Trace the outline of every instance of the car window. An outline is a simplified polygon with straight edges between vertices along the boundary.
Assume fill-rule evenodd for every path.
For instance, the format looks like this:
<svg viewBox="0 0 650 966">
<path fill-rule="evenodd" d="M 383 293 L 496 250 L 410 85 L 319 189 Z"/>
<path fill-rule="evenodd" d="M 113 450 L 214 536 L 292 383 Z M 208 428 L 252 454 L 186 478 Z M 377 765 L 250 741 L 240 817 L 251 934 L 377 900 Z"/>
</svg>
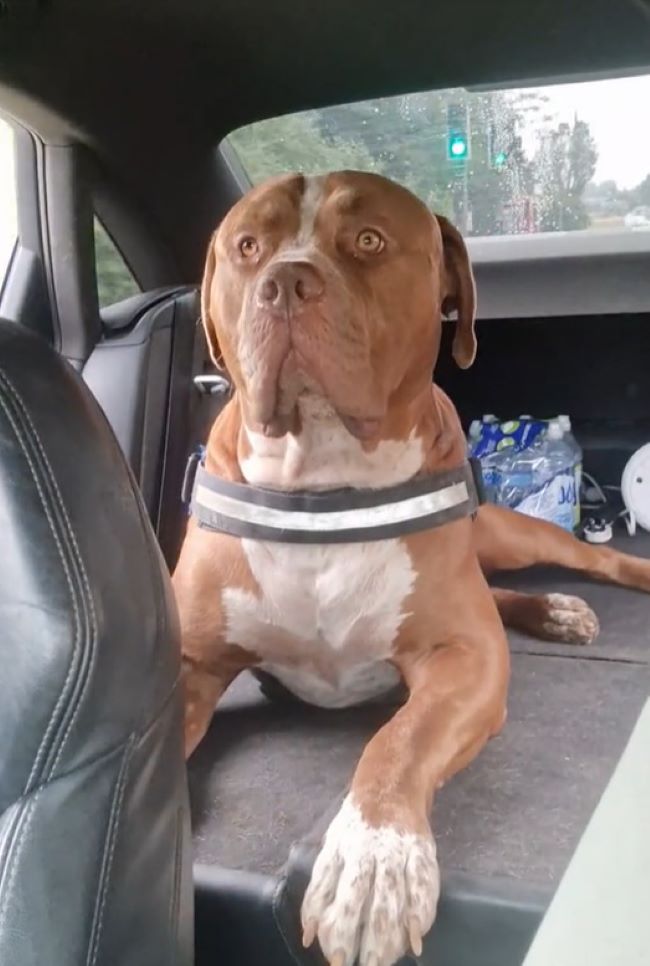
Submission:
<svg viewBox="0 0 650 966">
<path fill-rule="evenodd" d="M 140 293 L 141 289 L 129 268 L 124 258 L 99 219 L 95 215 L 94 222 L 94 238 L 98 297 L 100 309 L 121 300 Z"/>
<path fill-rule="evenodd" d="M 650 249 L 650 220 L 639 208 L 650 205 L 650 143 L 639 105 L 650 103 L 650 75 L 538 87 L 490 91 L 444 90 L 378 99 L 271 119 L 237 130 L 228 139 L 253 184 L 272 174 L 298 170 L 307 173 L 346 168 L 375 171 L 406 184 L 433 209 L 452 218 L 467 235 L 480 237 L 552 234 L 598 234 L 601 249 L 609 232 L 613 240 L 623 232 L 647 230 Z"/>
<path fill-rule="evenodd" d="M 2 286 L 17 239 L 17 222 L 16 183 L 14 161 L 14 141 L 13 130 L 7 121 L 0 117 L 0 287 Z"/>
</svg>

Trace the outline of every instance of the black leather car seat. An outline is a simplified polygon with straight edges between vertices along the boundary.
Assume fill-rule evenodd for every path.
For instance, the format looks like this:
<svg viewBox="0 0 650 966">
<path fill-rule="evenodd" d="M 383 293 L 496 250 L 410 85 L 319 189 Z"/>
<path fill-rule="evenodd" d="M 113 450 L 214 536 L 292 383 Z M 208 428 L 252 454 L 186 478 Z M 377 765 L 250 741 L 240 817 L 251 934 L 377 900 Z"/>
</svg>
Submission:
<svg viewBox="0 0 650 966">
<path fill-rule="evenodd" d="M 13 966 L 191 966 L 193 922 L 189 815 L 182 745 L 178 628 L 168 578 L 141 498 L 108 423 L 80 377 L 45 344 L 13 324 L 0 322 L 0 965 Z"/>
<path fill-rule="evenodd" d="M 192 411 L 198 396 L 192 385 L 197 351 L 201 346 L 202 332 L 197 288 L 179 287 L 148 292 L 105 309 L 102 314 L 102 335 L 83 366 L 82 375 L 108 419 L 137 481 L 160 545 L 169 567 L 174 567 L 187 519 L 179 502 L 186 461 L 192 444 Z"/>
</svg>

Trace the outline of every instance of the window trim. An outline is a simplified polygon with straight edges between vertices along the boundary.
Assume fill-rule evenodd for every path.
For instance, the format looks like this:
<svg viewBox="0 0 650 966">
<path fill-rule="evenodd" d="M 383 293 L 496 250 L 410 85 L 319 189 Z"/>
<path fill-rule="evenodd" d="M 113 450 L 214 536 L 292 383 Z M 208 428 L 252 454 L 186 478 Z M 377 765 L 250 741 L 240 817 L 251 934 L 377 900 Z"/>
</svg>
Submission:
<svg viewBox="0 0 650 966">
<path fill-rule="evenodd" d="M 591 232 L 584 230 L 497 236 L 479 236 L 466 238 L 467 245 L 475 264 L 511 264 L 521 262 L 528 262 L 593 258 L 603 259 L 633 256 L 650 258 L 650 229 L 611 229 L 613 230 Z"/>
<path fill-rule="evenodd" d="M 0 314 L 37 332 L 44 337 L 78 369 L 82 367 L 89 353 L 103 336 L 104 329 L 98 300 L 92 218 L 95 213 L 143 292 L 181 283 L 181 274 L 170 255 L 138 212 L 132 211 L 120 193 L 110 183 L 91 151 L 62 134 L 50 143 L 32 129 L 4 111 L 2 115 L 13 128 L 15 139 L 18 225 L 18 240 L 5 276 L 0 283 Z"/>
<path fill-rule="evenodd" d="M 169 251 L 162 243 L 150 226 L 146 217 L 124 200 L 124 194 L 118 191 L 105 175 L 100 165 L 95 162 L 92 186 L 92 201 L 94 212 L 117 249 L 143 292 L 166 286 L 182 284 L 180 271 Z"/>
<path fill-rule="evenodd" d="M 39 145 L 39 194 L 44 263 L 56 333 L 57 349 L 77 368 L 81 368 L 102 334 L 94 266 L 94 248 L 92 241 L 91 169 L 86 151 L 73 143 L 47 144 L 41 141 Z M 58 257 L 65 250 L 66 258 Z"/>
<path fill-rule="evenodd" d="M 12 275 L 12 267 L 20 245 L 18 236 L 18 232 L 5 267 L 4 273 L 0 282 L 0 316 L 2 313 L 2 308 L 5 292 L 10 275 Z"/>
<path fill-rule="evenodd" d="M 38 139 L 31 130 L 14 117 L 3 112 L 3 119 L 13 128 L 14 140 L 17 213 L 17 241 L 3 281 L 0 293 L 0 315 L 25 327 L 51 342 L 55 341 L 52 313 L 47 291 L 43 260 L 43 243 L 40 228 Z"/>
<path fill-rule="evenodd" d="M 238 153 L 230 141 L 230 134 L 222 140 L 218 147 L 218 152 L 226 168 L 242 195 L 252 188 L 253 184 Z"/>
<path fill-rule="evenodd" d="M 0 278 L 0 304 L 1 302 L 5 285 L 11 269 L 11 265 L 19 242 L 18 194 L 18 187 L 16 165 L 16 139 L 15 126 L 10 119 L 0 113 L 0 123 L 5 129 L 9 128 L 10 136 L 9 145 L 10 149 L 9 156 L 13 156 L 12 163 L 13 168 L 12 173 L 14 204 L 16 215 L 16 226 L 12 244 L 6 261 L 2 266 L 2 275 Z"/>
</svg>

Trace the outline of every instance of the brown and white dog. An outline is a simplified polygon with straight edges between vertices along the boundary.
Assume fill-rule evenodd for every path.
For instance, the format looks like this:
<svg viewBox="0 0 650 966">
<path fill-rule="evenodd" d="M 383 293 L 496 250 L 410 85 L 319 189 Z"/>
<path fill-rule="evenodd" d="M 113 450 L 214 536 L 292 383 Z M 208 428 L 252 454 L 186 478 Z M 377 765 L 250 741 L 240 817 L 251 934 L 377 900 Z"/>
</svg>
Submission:
<svg viewBox="0 0 650 966">
<path fill-rule="evenodd" d="M 410 947 L 417 954 L 435 916 L 440 881 L 429 817 L 435 790 L 473 759 L 505 721 L 510 658 L 503 624 L 552 640 L 588 644 L 598 632 L 597 618 L 581 599 L 555 594 L 532 596 L 487 587 L 485 573 L 546 562 L 582 570 L 596 577 L 650 591 L 650 562 L 580 542 L 558 528 L 488 504 L 476 515 L 427 531 L 375 542 L 309 546 L 252 540 L 206 531 L 191 520 L 173 581 L 182 621 L 188 755 L 202 739 L 220 696 L 242 669 L 266 669 L 300 699 L 330 708 L 351 705 L 382 694 L 403 679 L 409 699 L 365 747 L 343 807 L 326 834 L 302 908 L 305 946 L 317 939 L 331 966 L 390 966 Z M 452 402 L 430 381 L 439 349 L 442 316 L 457 311 L 452 353 L 459 366 L 470 367 L 475 355 L 475 288 L 466 248 L 458 231 L 403 188 L 376 175 L 342 172 L 320 177 L 285 176 L 256 187 L 231 210 L 210 242 L 202 293 L 203 321 L 215 363 L 224 363 L 237 391 L 209 433 L 206 468 L 227 480 L 281 490 L 385 488 L 424 474 L 460 466 L 466 456 L 465 440 Z"/>
</svg>

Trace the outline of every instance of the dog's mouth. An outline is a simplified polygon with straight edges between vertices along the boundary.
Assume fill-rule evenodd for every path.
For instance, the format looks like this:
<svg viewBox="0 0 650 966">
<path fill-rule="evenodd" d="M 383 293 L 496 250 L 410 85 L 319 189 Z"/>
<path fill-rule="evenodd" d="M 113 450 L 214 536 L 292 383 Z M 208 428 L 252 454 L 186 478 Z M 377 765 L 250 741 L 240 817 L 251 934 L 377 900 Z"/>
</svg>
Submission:
<svg viewBox="0 0 650 966">
<path fill-rule="evenodd" d="M 300 426 L 299 400 L 302 395 L 309 391 L 304 374 L 297 365 L 293 351 L 290 351 L 279 368 L 275 384 L 270 389 L 265 406 L 254 407 L 254 415 L 264 436 L 274 438 L 281 437 L 289 433 L 298 434 Z"/>
<path fill-rule="evenodd" d="M 377 437 L 383 420 L 380 415 L 362 415 L 339 405 L 318 379 L 302 365 L 292 349 L 280 366 L 276 382 L 271 393 L 267 382 L 265 398 L 251 399 L 251 415 L 259 431 L 266 437 L 277 438 L 290 433 L 298 435 L 306 421 L 337 418 L 350 435 L 363 442 L 370 441 Z"/>
<path fill-rule="evenodd" d="M 299 434 L 311 411 L 299 405 L 300 400 L 308 397 L 323 400 L 329 409 L 331 418 L 335 415 L 349 434 L 363 442 L 371 441 L 378 436 L 385 412 L 384 402 L 377 391 L 369 347 L 362 336 L 351 337 L 349 319 L 344 326 L 336 315 L 332 317 L 319 306 L 314 312 L 303 311 L 299 316 L 283 318 L 256 313 L 247 329 L 252 341 L 245 341 L 247 364 L 244 368 L 247 419 L 266 437 L 280 437 L 290 433 Z"/>
<path fill-rule="evenodd" d="M 340 413 L 339 416 L 343 424 L 350 434 L 361 441 L 371 441 L 376 438 L 380 431 L 382 420 L 377 417 L 361 418 Z"/>
</svg>

